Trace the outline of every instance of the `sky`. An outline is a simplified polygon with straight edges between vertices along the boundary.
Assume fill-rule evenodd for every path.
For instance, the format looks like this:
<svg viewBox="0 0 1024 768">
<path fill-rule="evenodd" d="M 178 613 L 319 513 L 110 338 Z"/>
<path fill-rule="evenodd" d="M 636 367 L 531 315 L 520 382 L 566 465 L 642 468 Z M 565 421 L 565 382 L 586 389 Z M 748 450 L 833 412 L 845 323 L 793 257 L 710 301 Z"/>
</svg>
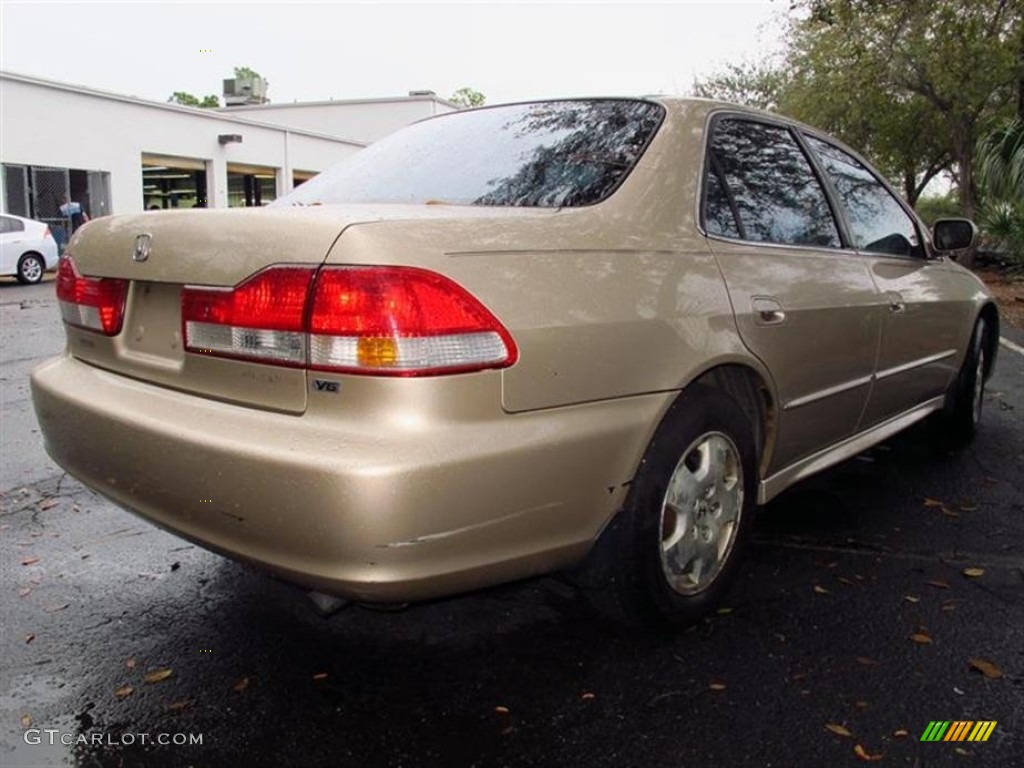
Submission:
<svg viewBox="0 0 1024 768">
<path fill-rule="evenodd" d="M 789 5 L 785 0 L 696 0 L 658 3 L 528 2 L 505 3 L 207 2 L 27 2 L 0 0 L 0 69 L 164 102 L 174 91 L 220 95 L 222 79 L 232 77 L 234 66 L 249 66 L 269 81 L 269 98 L 275 103 L 406 95 L 409 90 L 432 90 L 445 98 L 464 85 L 484 93 L 488 104 L 557 96 L 689 93 L 696 76 L 709 74 L 729 62 L 753 60 L 779 45 L 779 18 Z"/>
</svg>

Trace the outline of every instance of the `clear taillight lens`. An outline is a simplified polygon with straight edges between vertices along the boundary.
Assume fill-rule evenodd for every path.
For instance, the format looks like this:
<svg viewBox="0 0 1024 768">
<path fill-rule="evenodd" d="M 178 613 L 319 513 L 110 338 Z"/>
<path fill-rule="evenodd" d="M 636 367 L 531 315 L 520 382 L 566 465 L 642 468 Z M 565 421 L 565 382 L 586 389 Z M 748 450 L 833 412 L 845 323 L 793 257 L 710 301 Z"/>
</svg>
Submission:
<svg viewBox="0 0 1024 768">
<path fill-rule="evenodd" d="M 270 362 L 284 365 L 305 366 L 307 361 L 307 343 L 305 309 L 315 269 L 304 267 L 276 266 L 259 272 L 232 289 L 224 289 L 186 286 L 181 293 L 183 333 L 186 351 Z"/>
<path fill-rule="evenodd" d="M 65 256 L 60 259 L 57 277 L 56 290 L 63 320 L 70 325 L 101 332 L 108 336 L 115 336 L 120 332 L 123 321 L 128 282 L 122 279 L 85 277 L 80 274 L 71 256 Z"/>
<path fill-rule="evenodd" d="M 275 266 L 262 271 L 230 290 L 189 286 L 182 292 L 182 319 L 187 351 L 256 361 L 372 375 L 417 376 L 471 371 L 513 365 L 518 353 L 510 334 L 490 312 L 460 285 L 437 273 L 411 267 L 301 267 Z"/>
</svg>

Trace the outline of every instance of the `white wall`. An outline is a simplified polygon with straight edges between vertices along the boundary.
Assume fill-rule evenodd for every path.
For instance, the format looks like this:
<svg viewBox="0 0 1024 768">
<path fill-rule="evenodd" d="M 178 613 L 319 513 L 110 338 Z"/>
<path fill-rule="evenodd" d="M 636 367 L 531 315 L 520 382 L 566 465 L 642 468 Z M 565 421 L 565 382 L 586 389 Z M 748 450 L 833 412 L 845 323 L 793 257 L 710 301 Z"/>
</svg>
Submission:
<svg viewBox="0 0 1024 768">
<path fill-rule="evenodd" d="M 382 99 L 359 101 L 320 102 L 303 104 L 284 104 L 223 108 L 220 112 L 263 122 L 371 143 L 415 121 L 438 114 L 456 111 L 455 106 L 434 97 L 404 97 L 391 100 Z"/>
<path fill-rule="evenodd" d="M 0 72 L 0 159 L 3 163 L 62 167 L 110 173 L 111 210 L 115 213 L 143 211 L 141 157 L 144 152 L 204 160 L 214 173 L 207 178 L 212 207 L 227 207 L 226 163 L 235 162 L 279 168 L 279 193 L 291 188 L 291 170 L 321 171 L 360 149 L 361 145 L 333 137 L 285 130 L 214 112 L 138 100 Z M 218 134 L 241 134 L 243 143 L 219 145 Z M 7 204 L 0 193 L 0 207 Z"/>
</svg>

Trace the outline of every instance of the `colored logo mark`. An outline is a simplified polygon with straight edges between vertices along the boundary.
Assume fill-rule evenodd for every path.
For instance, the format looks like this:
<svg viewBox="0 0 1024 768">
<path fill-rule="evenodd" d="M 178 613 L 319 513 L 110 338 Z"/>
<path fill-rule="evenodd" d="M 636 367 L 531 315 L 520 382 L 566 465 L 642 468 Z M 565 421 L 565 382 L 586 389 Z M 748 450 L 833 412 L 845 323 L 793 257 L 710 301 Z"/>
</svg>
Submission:
<svg viewBox="0 0 1024 768">
<path fill-rule="evenodd" d="M 920 741 L 954 741 L 959 742 L 966 741 L 983 742 L 988 740 L 997 725 L 997 721 L 931 721 L 921 737 Z"/>
</svg>

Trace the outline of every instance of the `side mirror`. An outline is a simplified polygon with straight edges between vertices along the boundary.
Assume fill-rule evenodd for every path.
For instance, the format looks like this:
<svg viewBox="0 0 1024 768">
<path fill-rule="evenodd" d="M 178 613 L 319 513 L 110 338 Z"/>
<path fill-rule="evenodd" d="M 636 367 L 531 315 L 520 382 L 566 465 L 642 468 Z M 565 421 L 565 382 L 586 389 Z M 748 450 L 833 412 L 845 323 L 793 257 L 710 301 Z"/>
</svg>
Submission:
<svg viewBox="0 0 1024 768">
<path fill-rule="evenodd" d="M 936 250 L 940 252 L 948 252 L 970 248 L 977 240 L 978 230 L 974 223 L 968 219 L 956 218 L 938 219 L 933 226 L 933 243 Z"/>
</svg>

